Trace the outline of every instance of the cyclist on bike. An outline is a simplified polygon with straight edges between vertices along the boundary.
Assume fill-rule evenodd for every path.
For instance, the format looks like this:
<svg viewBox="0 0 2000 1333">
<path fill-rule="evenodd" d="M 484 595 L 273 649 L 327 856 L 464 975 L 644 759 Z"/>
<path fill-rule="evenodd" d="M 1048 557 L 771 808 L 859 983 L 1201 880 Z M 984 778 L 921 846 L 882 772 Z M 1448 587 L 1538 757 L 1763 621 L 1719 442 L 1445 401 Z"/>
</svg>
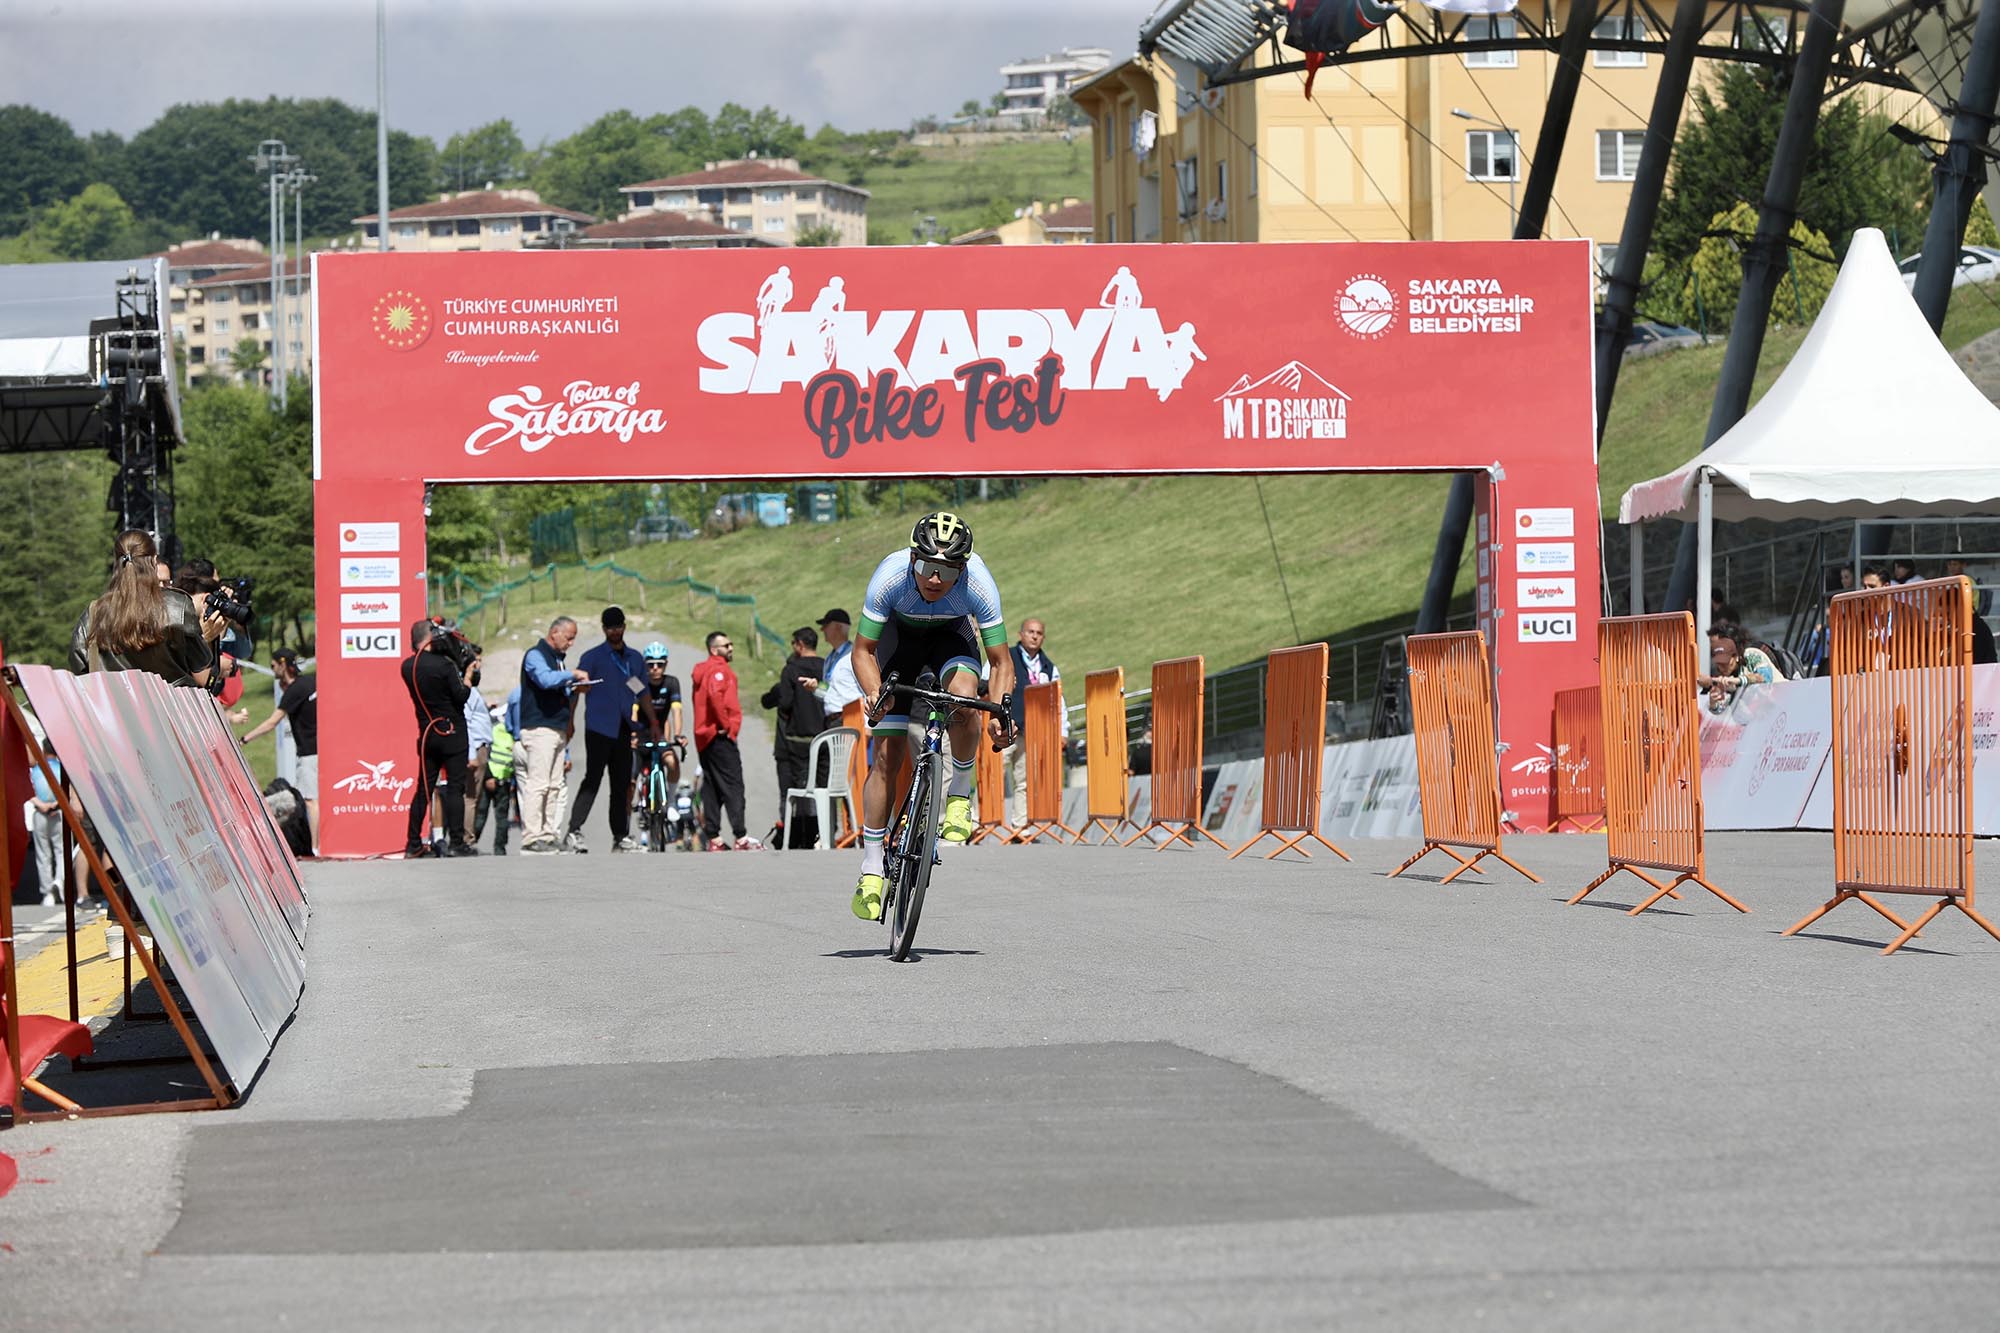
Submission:
<svg viewBox="0 0 2000 1333">
<path fill-rule="evenodd" d="M 653 741 L 684 741 L 680 681 L 667 672 L 669 652 L 665 644 L 656 640 L 646 645 L 642 655 L 646 672 L 646 690 L 657 725 Z M 659 752 L 670 787 L 679 782 L 680 764 L 678 753 L 671 747 Z M 634 702 L 635 715 L 639 706 Z"/>
<path fill-rule="evenodd" d="M 1000 699 L 1013 691 L 1014 675 L 999 591 L 983 560 L 973 553 L 973 532 L 958 514 L 940 511 L 924 515 L 916 523 L 907 549 L 884 558 L 870 579 L 851 657 L 861 695 L 874 701 L 869 713 L 876 733 L 902 732 L 917 741 L 906 710 L 882 693 L 882 677 L 889 672 L 910 685 L 927 669 L 936 675 L 941 690 L 969 699 L 979 695 L 981 650 L 990 669 L 989 697 Z M 873 921 L 881 916 L 884 856 L 891 802 L 886 765 L 872 763 L 862 797 L 862 868 L 851 906 L 856 916 Z M 968 711 L 955 716 L 949 727 L 951 767 L 939 837 L 945 842 L 966 843 L 974 828 L 971 796 L 982 714 Z M 1011 739 L 1002 720 L 988 719 L 996 744 Z"/>
</svg>

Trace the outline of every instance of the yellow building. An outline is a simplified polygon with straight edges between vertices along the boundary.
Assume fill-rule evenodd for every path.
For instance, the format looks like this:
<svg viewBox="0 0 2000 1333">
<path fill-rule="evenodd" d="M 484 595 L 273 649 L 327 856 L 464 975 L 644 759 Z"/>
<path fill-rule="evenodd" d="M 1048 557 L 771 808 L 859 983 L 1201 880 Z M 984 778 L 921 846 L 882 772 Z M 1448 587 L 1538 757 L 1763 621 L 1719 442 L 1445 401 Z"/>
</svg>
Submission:
<svg viewBox="0 0 2000 1333">
<path fill-rule="evenodd" d="M 1072 99 L 1095 122 L 1095 232 L 1099 241 L 1273 241 L 1349 239 L 1500 239 L 1508 236 L 1537 137 L 1557 57 L 1551 50 L 1470 52 L 1448 57 L 1386 59 L 1321 67 L 1309 101 L 1299 72 L 1204 89 L 1192 67 L 1160 57 L 1128 59 L 1076 85 Z M 1623 225 L 1661 58 L 1651 53 L 1594 50 L 1587 57 L 1544 234 L 1594 239 L 1607 263 Z M 1929 126 L 1936 118 L 1916 96 L 1862 87 L 1868 109 Z M 1468 17 L 1460 39 L 1512 38 L 1517 19 L 1502 15 Z M 1255 68 L 1297 58 L 1288 48 L 1275 58 L 1267 42 L 1249 58 Z M 1598 25 L 1608 39 L 1625 20 L 1615 16 Z M 1523 12 L 1537 14 L 1541 0 L 1530 0 Z M 1698 61 L 1697 80 L 1713 67 Z"/>
<path fill-rule="evenodd" d="M 192 278 L 176 303 L 182 310 L 174 317 L 174 334 L 189 377 L 242 378 L 243 373 L 234 363 L 236 349 L 243 338 L 256 341 L 265 358 L 258 382 L 268 382 L 274 350 L 285 358 L 287 373 L 312 377 L 312 356 L 310 254 L 303 261 L 287 256 L 280 267 L 285 307 L 281 321 L 273 315 L 273 265 L 263 256 L 251 265 L 213 264 L 209 276 Z M 283 349 L 274 349 L 274 342 L 283 337 Z"/>
<path fill-rule="evenodd" d="M 702 171 L 620 187 L 627 200 L 627 218 L 655 210 L 675 212 L 706 221 L 736 233 L 794 245 L 803 231 L 831 228 L 838 246 L 866 245 L 868 190 L 804 173 L 795 158 L 751 158 L 707 163 Z"/>
<path fill-rule="evenodd" d="M 1089 203 L 1069 198 L 1057 205 L 1034 201 L 1013 220 L 995 227 L 982 228 L 953 237 L 948 243 L 954 245 L 1024 245 L 1088 243 L 1094 239 L 1095 211 Z"/>
<path fill-rule="evenodd" d="M 488 189 L 441 195 L 439 199 L 389 211 L 389 248 L 395 252 L 516 251 L 547 235 L 574 230 L 597 221 L 592 215 L 544 203 L 533 189 Z M 362 229 L 367 249 L 376 246 L 376 214 L 352 219 Z"/>
</svg>

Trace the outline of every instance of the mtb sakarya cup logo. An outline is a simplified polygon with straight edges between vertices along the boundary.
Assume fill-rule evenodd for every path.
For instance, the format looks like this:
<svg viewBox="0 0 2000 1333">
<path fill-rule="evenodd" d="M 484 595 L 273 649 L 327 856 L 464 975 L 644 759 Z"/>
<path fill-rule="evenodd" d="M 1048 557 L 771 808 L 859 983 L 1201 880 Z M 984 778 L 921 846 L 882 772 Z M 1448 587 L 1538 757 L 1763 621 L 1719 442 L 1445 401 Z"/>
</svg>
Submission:
<svg viewBox="0 0 2000 1333">
<path fill-rule="evenodd" d="M 1140 381 L 1164 403 L 1182 388 L 1197 361 L 1207 361 L 1189 321 L 1169 329 L 1156 309 L 1146 304 L 1139 280 L 1129 266 L 1119 266 L 1100 290 L 1095 306 L 1072 312 L 1063 308 L 873 309 L 850 307 L 847 280 L 831 275 L 802 310 L 789 265 L 780 265 L 759 287 L 752 311 L 716 313 L 701 322 L 697 334 L 700 391 L 711 395 L 776 394 L 794 385 L 803 390 L 805 419 L 829 460 L 842 457 L 856 444 L 937 436 L 952 415 L 960 419 L 966 442 L 977 442 L 984 432 L 1026 432 L 1058 422 L 1071 392 L 1121 391 Z"/>
</svg>

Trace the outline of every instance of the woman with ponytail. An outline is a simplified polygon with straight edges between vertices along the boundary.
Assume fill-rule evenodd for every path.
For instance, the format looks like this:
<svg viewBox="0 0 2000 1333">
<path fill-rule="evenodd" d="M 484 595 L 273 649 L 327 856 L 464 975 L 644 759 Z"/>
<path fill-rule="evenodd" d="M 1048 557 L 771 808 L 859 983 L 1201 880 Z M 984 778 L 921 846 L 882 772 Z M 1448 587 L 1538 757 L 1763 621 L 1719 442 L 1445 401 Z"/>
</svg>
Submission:
<svg viewBox="0 0 2000 1333">
<path fill-rule="evenodd" d="M 228 622 L 221 616 L 203 616 L 187 593 L 160 584 L 157 551 L 150 533 L 134 529 L 120 532 L 115 542 L 112 573 L 104 593 L 88 607 L 74 629 L 68 664 L 72 672 L 140 670 L 158 675 L 175 685 L 202 687 L 209 682 L 213 660 L 210 644 L 224 633 Z"/>
</svg>

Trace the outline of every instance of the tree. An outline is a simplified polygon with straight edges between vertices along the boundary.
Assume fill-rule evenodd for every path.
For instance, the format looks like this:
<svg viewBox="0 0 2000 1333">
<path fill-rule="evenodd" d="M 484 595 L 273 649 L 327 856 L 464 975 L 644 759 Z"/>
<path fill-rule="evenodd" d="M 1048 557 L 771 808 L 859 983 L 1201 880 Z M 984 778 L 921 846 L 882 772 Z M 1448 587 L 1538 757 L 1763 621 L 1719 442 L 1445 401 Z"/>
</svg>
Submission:
<svg viewBox="0 0 2000 1333">
<path fill-rule="evenodd" d="M 511 121 L 503 118 L 478 128 L 452 135 L 437 153 L 438 183 L 441 190 L 456 191 L 479 189 L 489 182 L 497 186 L 514 184 L 526 179 L 528 174 L 528 152 Z"/>
<path fill-rule="evenodd" d="M 1693 260 L 1681 303 L 1684 311 L 1695 310 L 1697 293 L 1707 321 L 1714 327 L 1729 328 L 1742 283 L 1741 247 L 1755 234 L 1758 211 L 1746 202 L 1715 216 Z M 1772 322 L 1802 327 L 1809 324 L 1823 306 L 1837 275 L 1837 266 L 1821 257 L 1832 253 L 1826 237 L 1799 220 L 1792 226 L 1785 275 L 1781 280 L 1770 311 Z"/>
<path fill-rule="evenodd" d="M 982 112 L 982 104 L 975 98 L 968 98 L 962 103 L 958 113 L 960 117 L 978 117 Z"/>
<path fill-rule="evenodd" d="M 1711 219 L 1740 203 L 1756 205 L 1768 173 L 1788 94 L 1789 72 L 1727 63 L 1722 68 L 1713 91 L 1700 84 L 1692 91 L 1693 110 L 1676 143 L 1670 182 L 1655 231 L 1655 250 L 1673 266 L 1690 260 L 1700 246 Z M 1856 227 L 1905 228 L 1908 205 L 1886 156 L 1896 147 L 1864 122 L 1857 99 L 1847 98 L 1826 105 L 1816 125 L 1799 196 L 1798 216 L 1812 229 L 1838 241 L 1834 253 L 1841 254 Z"/>
<path fill-rule="evenodd" d="M 430 516 L 425 527 L 429 570 L 438 576 L 460 573 L 486 578 L 497 567 L 496 532 L 496 512 L 492 488 L 468 486 L 441 486 L 433 493 Z"/>
<path fill-rule="evenodd" d="M 1054 125 L 1072 127 L 1079 126 L 1089 123 L 1089 119 L 1067 94 L 1057 94 L 1050 101 L 1044 114 L 1048 122 Z"/>
<path fill-rule="evenodd" d="M 44 111 L 23 105 L 0 106 L 0 228 L 10 233 L 19 231 L 36 211 L 70 198 L 91 181 L 89 150 L 67 122 Z"/>
<path fill-rule="evenodd" d="M 607 113 L 572 135 L 546 147 L 534 176 L 534 185 L 546 201 L 604 216 L 617 216 L 625 206 L 619 187 L 673 174 L 686 169 L 686 163 L 667 136 L 664 116 L 645 120 L 623 109 Z"/>
<path fill-rule="evenodd" d="M 782 157 L 797 158 L 807 141 L 804 128 L 769 106 L 762 107 L 753 112 L 732 102 L 724 104 L 712 118 L 711 131 L 714 156 L 719 159 L 740 159 L 755 155 L 762 158 Z"/>
<path fill-rule="evenodd" d="M 135 220 L 131 209 L 110 186 L 93 182 L 71 199 L 51 207 L 37 223 L 38 229 L 54 252 L 70 260 L 98 259 L 108 257 L 116 243 L 133 229 Z"/>
<path fill-rule="evenodd" d="M 89 454 L 0 455 L 0 645 L 9 661 L 60 665 L 65 661 L 72 626 L 86 605 L 105 588 L 113 521 L 103 502 L 113 467 L 101 457 Z"/>
<path fill-rule="evenodd" d="M 833 247 L 839 245 L 839 235 L 835 228 L 827 223 L 803 228 L 797 233 L 794 244 L 799 247 Z"/>
<path fill-rule="evenodd" d="M 254 336 L 246 335 L 235 342 L 231 355 L 231 364 L 246 383 L 258 385 L 263 383 L 263 373 L 268 359 L 261 341 Z"/>
<path fill-rule="evenodd" d="M 990 114 L 997 117 L 1008 105 L 1004 92 L 995 92 L 988 101 L 987 109 Z"/>
<path fill-rule="evenodd" d="M 2000 248 L 2000 229 L 1996 229 L 1994 218 L 1982 194 L 1974 198 L 1962 244 Z"/>
</svg>

